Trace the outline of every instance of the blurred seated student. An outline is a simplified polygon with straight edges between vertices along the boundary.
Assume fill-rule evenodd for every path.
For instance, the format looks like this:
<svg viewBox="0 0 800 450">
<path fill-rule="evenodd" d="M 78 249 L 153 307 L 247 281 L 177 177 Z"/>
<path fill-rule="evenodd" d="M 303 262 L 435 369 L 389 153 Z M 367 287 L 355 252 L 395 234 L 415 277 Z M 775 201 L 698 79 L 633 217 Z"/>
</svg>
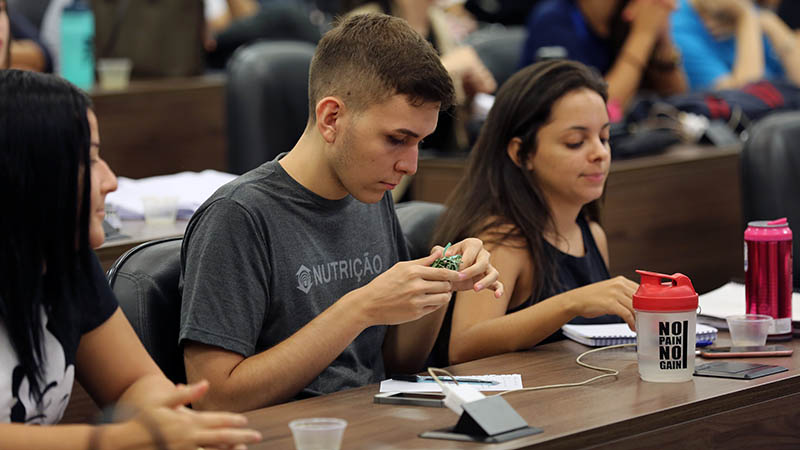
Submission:
<svg viewBox="0 0 800 450">
<path fill-rule="evenodd" d="M 632 296 L 638 284 L 621 276 L 609 279 L 607 239 L 598 221 L 598 202 L 603 194 L 610 163 L 609 132 L 610 125 L 606 107 L 606 84 L 597 72 L 580 63 L 562 59 L 535 63 L 514 74 L 500 89 L 470 156 L 465 175 L 454 189 L 434 235 L 434 242 L 448 242 L 467 236 L 477 236 L 491 252 L 491 262 L 498 269 L 505 291 L 499 300 L 480 292 L 458 292 L 452 302 L 436 347 L 437 364 L 453 364 L 507 352 L 528 349 L 539 343 L 560 337 L 559 328 L 566 323 L 617 322 L 623 319 L 633 329 Z"/>
<path fill-rule="evenodd" d="M 456 92 L 456 111 L 440 113 L 438 128 L 434 134 L 425 140 L 424 147 L 440 150 L 468 150 L 468 138 L 466 128 L 472 98 L 478 93 L 492 94 L 497 87 L 494 77 L 482 61 L 473 47 L 459 44 L 450 26 L 446 13 L 431 0 L 388 0 L 370 1 L 356 0 L 350 3 L 356 7 L 347 14 L 380 12 L 398 17 L 407 21 L 409 25 L 431 43 L 441 57 L 441 62 L 452 78 Z"/>
<path fill-rule="evenodd" d="M 241 46 L 261 39 L 278 40 L 300 40 L 316 44 L 321 36 L 320 26 L 311 22 L 309 8 L 301 2 L 289 1 L 225 0 L 205 0 L 207 26 L 204 47 L 207 51 L 206 64 L 212 68 L 223 68 L 232 54 Z"/>
<path fill-rule="evenodd" d="M 680 56 L 672 42 L 669 32 L 669 16 L 675 7 L 675 0 L 543 0 L 536 5 L 530 14 L 527 23 L 528 37 L 525 43 L 521 60 L 522 66 L 553 56 L 568 58 L 595 68 L 604 76 L 608 84 L 609 106 L 612 121 L 618 120 L 640 89 L 652 90 L 659 95 L 669 95 L 686 92 L 687 84 L 680 62 Z"/>
<path fill-rule="evenodd" d="M 800 38 L 769 8 L 760 9 L 750 0 L 680 0 L 680 4 L 672 19 L 672 34 L 683 55 L 684 65 L 692 90 L 700 90 L 741 88 L 748 83 L 762 79 L 780 79 L 785 77 L 796 84 L 800 83 Z M 774 1 L 763 3 L 774 5 Z"/>
<path fill-rule="evenodd" d="M 231 446 L 258 441 L 259 433 L 241 428 L 247 422 L 243 416 L 227 413 L 197 413 L 183 406 L 202 397 L 209 387 L 206 381 L 186 386 L 174 386 L 163 374 L 145 350 L 117 304 L 93 250 L 103 243 L 104 198 L 117 185 L 115 176 L 100 156 L 100 140 L 97 121 L 86 95 L 59 77 L 12 69 L 0 71 L 0 188 L 6 197 L 5 211 L 0 222 L 0 335 L 0 449 L 46 448 L 51 449 L 194 448 L 201 446 Z M 33 427 L 24 425 L 56 425 L 64 414 L 76 378 L 100 406 L 117 404 L 116 413 L 129 409 L 134 416 L 121 422 L 102 426 L 68 425 Z"/>
<path fill-rule="evenodd" d="M 29 70 L 41 72 L 52 72 L 52 61 L 49 51 L 38 38 L 38 30 L 28 20 L 25 16 L 9 11 L 6 0 L 0 0 L 0 22 L 5 22 L 0 25 L 0 38 L 3 42 L 0 46 L 8 44 L 8 67 L 23 70 Z"/>
</svg>

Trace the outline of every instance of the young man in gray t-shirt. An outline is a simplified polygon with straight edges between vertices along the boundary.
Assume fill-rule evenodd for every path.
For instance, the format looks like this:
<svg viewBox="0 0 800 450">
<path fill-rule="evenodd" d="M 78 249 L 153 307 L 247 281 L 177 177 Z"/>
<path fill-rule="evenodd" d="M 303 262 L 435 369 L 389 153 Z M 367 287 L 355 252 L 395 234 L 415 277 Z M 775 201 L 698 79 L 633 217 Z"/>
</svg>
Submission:
<svg viewBox="0 0 800 450">
<path fill-rule="evenodd" d="M 189 383 L 208 378 L 212 389 L 195 407 L 245 411 L 304 396 L 328 393 L 379 381 L 388 372 L 419 371 L 435 341 L 452 291 L 491 288 L 499 298 L 503 289 L 479 239 L 469 239 L 455 244 L 447 254 L 462 254 L 460 272 L 429 267 L 443 250 L 435 246 L 430 256 L 410 261 L 389 194 L 404 176 L 416 172 L 418 143 L 435 129 L 440 110 L 453 104 L 453 84 L 432 47 L 402 20 L 380 14 L 352 16 L 325 35 L 320 42 L 309 70 L 309 121 L 303 134 L 292 150 L 223 186 L 195 213 L 188 227 L 182 250 L 182 302 L 180 335 Z"/>
</svg>

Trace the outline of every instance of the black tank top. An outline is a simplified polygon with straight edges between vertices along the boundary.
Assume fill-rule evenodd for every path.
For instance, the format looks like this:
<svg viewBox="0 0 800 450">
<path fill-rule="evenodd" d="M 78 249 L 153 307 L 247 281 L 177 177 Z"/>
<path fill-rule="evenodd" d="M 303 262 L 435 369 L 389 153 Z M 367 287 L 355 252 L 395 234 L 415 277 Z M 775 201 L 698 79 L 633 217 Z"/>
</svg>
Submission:
<svg viewBox="0 0 800 450">
<path fill-rule="evenodd" d="M 541 295 L 537 298 L 532 297 L 518 306 L 508 310 L 506 314 L 510 314 L 528 307 L 543 300 L 566 291 L 610 278 L 608 270 L 590 230 L 586 219 L 581 215 L 576 221 L 581 230 L 585 253 L 583 257 L 576 257 L 562 252 L 545 241 L 544 246 L 547 257 L 556 259 L 558 282 L 551 280 L 546 281 Z M 434 349 L 433 359 L 428 361 L 440 367 L 446 366 L 449 360 L 448 355 L 453 305 L 451 301 Z M 573 319 L 568 323 L 579 324 L 602 323 L 614 323 L 623 322 L 617 315 L 604 315 L 599 317 L 590 319 L 579 316 Z M 545 343 L 563 339 L 560 329 L 539 343 Z"/>
</svg>

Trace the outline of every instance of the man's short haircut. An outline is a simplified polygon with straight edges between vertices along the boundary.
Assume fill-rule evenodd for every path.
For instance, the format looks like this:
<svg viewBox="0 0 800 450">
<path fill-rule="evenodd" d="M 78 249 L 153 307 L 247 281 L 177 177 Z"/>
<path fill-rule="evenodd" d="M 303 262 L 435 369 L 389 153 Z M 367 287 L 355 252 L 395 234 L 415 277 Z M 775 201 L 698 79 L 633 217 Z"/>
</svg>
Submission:
<svg viewBox="0 0 800 450">
<path fill-rule="evenodd" d="M 334 96 L 341 98 L 352 110 L 361 111 L 374 104 L 380 103 L 397 94 L 406 95 L 412 104 L 419 105 L 430 102 L 439 102 L 443 111 L 454 104 L 454 90 L 451 78 L 441 63 L 439 56 L 430 43 L 408 25 L 404 20 L 383 14 L 358 14 L 345 19 L 322 37 L 312 60 L 309 73 L 309 120 L 314 123 L 316 105 L 323 97 Z"/>
</svg>

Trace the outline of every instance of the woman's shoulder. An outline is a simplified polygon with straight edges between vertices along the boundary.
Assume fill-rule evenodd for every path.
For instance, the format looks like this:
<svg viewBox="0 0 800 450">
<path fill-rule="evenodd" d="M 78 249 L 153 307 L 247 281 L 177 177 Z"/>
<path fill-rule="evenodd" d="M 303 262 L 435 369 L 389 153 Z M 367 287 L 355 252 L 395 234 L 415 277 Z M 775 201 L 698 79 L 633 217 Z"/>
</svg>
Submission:
<svg viewBox="0 0 800 450">
<path fill-rule="evenodd" d="M 513 255 L 529 257 L 527 241 L 521 233 L 516 225 L 496 216 L 492 216 L 487 218 L 482 224 L 482 231 L 475 236 L 484 242 L 484 247 L 491 252 L 500 251 Z"/>
</svg>

